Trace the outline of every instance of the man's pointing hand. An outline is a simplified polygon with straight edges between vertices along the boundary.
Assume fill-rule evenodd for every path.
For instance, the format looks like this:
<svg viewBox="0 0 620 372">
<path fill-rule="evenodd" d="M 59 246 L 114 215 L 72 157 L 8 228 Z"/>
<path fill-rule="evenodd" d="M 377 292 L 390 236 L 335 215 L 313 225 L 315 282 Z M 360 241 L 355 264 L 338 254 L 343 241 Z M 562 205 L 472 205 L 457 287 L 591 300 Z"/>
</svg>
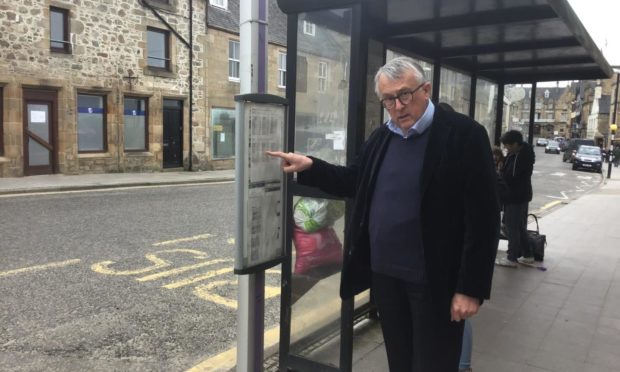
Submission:
<svg viewBox="0 0 620 372">
<path fill-rule="evenodd" d="M 297 172 L 301 172 L 310 168 L 313 163 L 312 159 L 306 156 L 289 152 L 290 153 L 286 153 L 278 151 L 266 151 L 267 155 L 274 157 L 277 157 L 281 159 L 281 166 L 284 172 L 288 173 Z"/>
</svg>

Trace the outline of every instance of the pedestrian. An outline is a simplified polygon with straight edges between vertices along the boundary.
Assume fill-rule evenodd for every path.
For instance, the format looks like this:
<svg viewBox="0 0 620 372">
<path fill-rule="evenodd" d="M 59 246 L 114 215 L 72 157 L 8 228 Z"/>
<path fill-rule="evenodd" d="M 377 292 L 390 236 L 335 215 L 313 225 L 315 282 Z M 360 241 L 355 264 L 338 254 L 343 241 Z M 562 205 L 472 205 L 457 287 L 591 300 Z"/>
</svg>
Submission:
<svg viewBox="0 0 620 372">
<path fill-rule="evenodd" d="M 535 155 L 532 146 L 524 141 L 521 132 L 515 130 L 511 130 L 502 135 L 501 141 L 508 153 L 501 171 L 501 177 L 506 184 L 508 193 L 503 199 L 503 213 L 508 241 L 508 249 L 507 256 L 498 258 L 496 262 L 499 266 L 517 267 L 517 263 L 530 264 L 534 263 L 533 253 L 527 237 L 528 202 L 532 200 L 532 190 L 531 177 L 535 160 Z"/>
<path fill-rule="evenodd" d="M 613 155 L 613 159 L 614 167 L 618 167 L 620 163 L 620 144 L 616 144 L 615 146 L 614 144 Z"/>
<path fill-rule="evenodd" d="M 353 198 L 346 231 L 340 293 L 342 299 L 349 299 L 370 287 L 379 313 L 390 371 L 458 371 L 464 320 L 477 313 L 483 300 L 489 297 L 498 237 L 499 215 L 495 174 L 487 132 L 482 126 L 466 116 L 437 107 L 430 101 L 431 85 L 425 77 L 422 68 L 409 57 L 398 57 L 388 62 L 378 70 L 375 76 L 375 92 L 391 119 L 372 133 L 355 160 L 347 166 L 333 165 L 315 157 L 292 153 L 268 152 L 271 156 L 280 157 L 284 172 L 297 172 L 297 182 L 316 187 L 335 196 Z"/>
</svg>

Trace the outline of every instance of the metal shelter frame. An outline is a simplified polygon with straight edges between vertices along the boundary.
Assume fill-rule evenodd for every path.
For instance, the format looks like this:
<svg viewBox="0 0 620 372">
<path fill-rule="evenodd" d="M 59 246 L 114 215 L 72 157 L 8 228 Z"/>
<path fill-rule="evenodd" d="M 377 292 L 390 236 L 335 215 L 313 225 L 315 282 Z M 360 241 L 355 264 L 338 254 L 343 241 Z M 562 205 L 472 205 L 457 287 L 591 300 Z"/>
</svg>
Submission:
<svg viewBox="0 0 620 372">
<path fill-rule="evenodd" d="M 373 73 L 369 60 L 371 43 L 379 43 L 383 50 L 383 63 L 387 48 L 427 61 L 433 65 L 433 101 L 438 102 L 442 66 L 471 76 L 469 116 L 475 116 L 476 80 L 483 79 L 498 85 L 494 142 L 498 144 L 502 124 L 504 84 L 532 84 L 528 142 L 532 142 L 533 136 L 536 82 L 546 81 L 599 79 L 611 77 L 613 71 L 566 0 L 278 0 L 279 7 L 288 17 L 287 45 L 287 73 L 286 96 L 290 103 L 288 121 L 288 151 L 295 151 L 296 88 L 299 16 L 309 17 L 315 12 L 337 9 L 348 9 L 351 23 L 351 62 L 349 66 L 348 109 L 346 132 L 346 157 L 348 161 L 354 158 L 364 141 L 364 123 L 368 108 L 369 74 Z M 286 230 L 286 251 L 289 258 L 283 263 L 280 348 L 280 370 L 350 371 L 352 367 L 353 333 L 354 320 L 369 308 L 363 306 L 356 309 L 352 300 L 342 301 L 340 328 L 340 366 L 328 365 L 291 353 L 291 280 L 292 226 Z M 332 199 L 339 199 L 318 190 L 300 186 L 289 176 L 288 205 L 292 206 L 293 195 Z M 338 20 L 322 19 L 323 24 L 336 29 L 340 26 Z M 287 210 L 287 220 L 292 220 L 292 207 Z"/>
</svg>

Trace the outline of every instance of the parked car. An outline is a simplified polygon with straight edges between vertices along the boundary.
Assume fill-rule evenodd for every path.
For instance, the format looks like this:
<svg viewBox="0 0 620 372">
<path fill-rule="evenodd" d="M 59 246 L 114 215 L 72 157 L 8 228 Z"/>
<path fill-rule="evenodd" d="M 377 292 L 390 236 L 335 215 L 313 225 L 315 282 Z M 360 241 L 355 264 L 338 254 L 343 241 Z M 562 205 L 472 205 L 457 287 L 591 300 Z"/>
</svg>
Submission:
<svg viewBox="0 0 620 372">
<path fill-rule="evenodd" d="M 536 146 L 546 146 L 548 144 L 548 140 L 544 138 L 538 138 L 536 141 Z"/>
<path fill-rule="evenodd" d="M 574 138 L 567 141 L 565 147 L 564 153 L 562 158 L 563 162 L 570 161 L 568 162 L 573 162 L 574 157 L 578 149 L 582 145 L 595 146 L 596 144 L 593 139 Z"/>
<path fill-rule="evenodd" d="M 575 155 L 572 168 L 573 170 L 582 169 L 589 169 L 594 170 L 599 173 L 603 172 L 602 171 L 602 158 L 601 149 L 597 146 L 581 145 L 578 149 Z"/>
<path fill-rule="evenodd" d="M 546 147 L 545 148 L 545 153 L 549 153 L 560 154 L 560 146 L 558 142 L 554 141 L 549 141 Z"/>
</svg>

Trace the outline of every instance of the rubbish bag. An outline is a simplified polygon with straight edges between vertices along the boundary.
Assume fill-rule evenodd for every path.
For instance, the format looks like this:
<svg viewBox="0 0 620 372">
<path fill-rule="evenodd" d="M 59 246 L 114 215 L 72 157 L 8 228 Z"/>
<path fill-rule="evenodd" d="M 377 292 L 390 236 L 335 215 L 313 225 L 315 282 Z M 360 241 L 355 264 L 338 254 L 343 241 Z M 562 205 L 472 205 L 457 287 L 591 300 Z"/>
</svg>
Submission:
<svg viewBox="0 0 620 372">
<path fill-rule="evenodd" d="M 334 229 L 331 227 L 324 228 L 314 232 L 307 232 L 295 225 L 293 235 L 293 241 L 296 252 L 296 256 L 294 270 L 294 274 L 310 274 L 314 271 L 325 266 L 338 265 L 342 265 L 342 245 Z"/>
</svg>

